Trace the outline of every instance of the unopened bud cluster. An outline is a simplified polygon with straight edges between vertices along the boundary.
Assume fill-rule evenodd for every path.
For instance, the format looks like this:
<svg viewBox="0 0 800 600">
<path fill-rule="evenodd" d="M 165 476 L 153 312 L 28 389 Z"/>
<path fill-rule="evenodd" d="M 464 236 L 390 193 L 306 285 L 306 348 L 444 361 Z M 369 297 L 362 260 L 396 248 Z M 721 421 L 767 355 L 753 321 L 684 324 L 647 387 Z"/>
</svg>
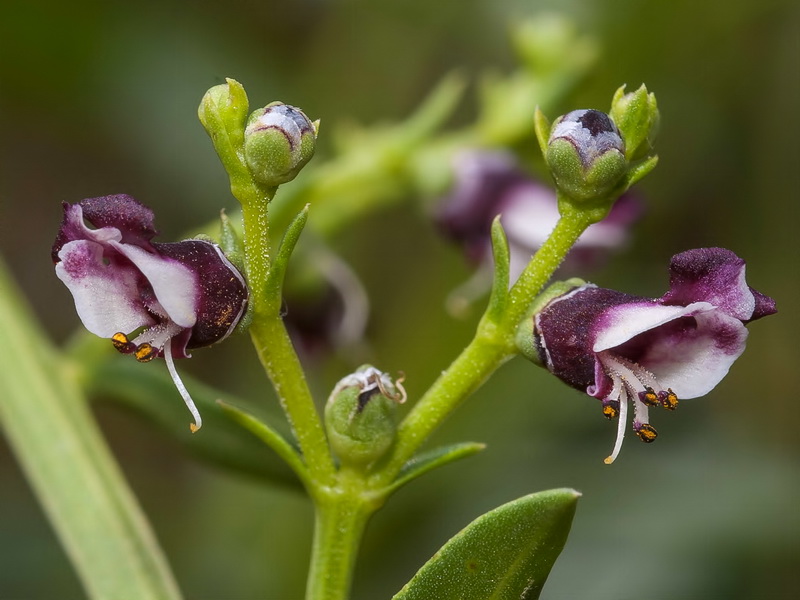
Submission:
<svg viewBox="0 0 800 600">
<path fill-rule="evenodd" d="M 249 103 L 243 87 L 236 80 L 228 79 L 226 83 L 212 87 L 202 99 L 198 112 L 200 120 L 212 139 L 224 163 L 241 165 L 241 159 L 254 180 L 261 185 L 272 187 L 292 181 L 314 155 L 319 121 L 313 122 L 299 109 L 280 102 L 274 102 L 248 115 Z"/>
<path fill-rule="evenodd" d="M 623 85 L 615 94 L 609 114 L 593 109 L 574 110 L 556 119 L 551 126 L 546 126 L 546 121 L 539 112 L 537 130 L 547 163 L 561 195 L 576 205 L 592 204 L 608 206 L 631 185 L 655 166 L 656 158 L 652 153 L 654 139 L 659 123 L 659 115 L 655 97 L 642 86 L 636 92 L 625 94 Z"/>
</svg>

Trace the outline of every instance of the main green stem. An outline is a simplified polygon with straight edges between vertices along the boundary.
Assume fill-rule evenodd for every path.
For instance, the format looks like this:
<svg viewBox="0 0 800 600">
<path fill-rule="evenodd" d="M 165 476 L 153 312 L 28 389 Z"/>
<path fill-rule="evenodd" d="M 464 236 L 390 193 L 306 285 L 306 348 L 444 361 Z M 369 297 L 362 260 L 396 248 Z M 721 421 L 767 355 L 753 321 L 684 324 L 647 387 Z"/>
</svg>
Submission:
<svg viewBox="0 0 800 600">
<path fill-rule="evenodd" d="M 280 314 L 281 298 L 279 286 L 275 295 L 267 293 L 271 264 L 271 242 L 269 234 L 267 208 L 277 188 L 264 189 L 252 183 L 231 186 L 233 193 L 242 204 L 244 233 L 245 264 L 251 295 L 253 319 L 250 329 L 251 337 L 260 360 L 274 386 L 281 405 L 293 430 L 312 478 L 324 485 L 329 485 L 335 472 L 320 418 L 316 408 L 301 365 L 287 332 Z"/>
<path fill-rule="evenodd" d="M 320 489 L 314 494 L 316 511 L 315 518 L 315 527 L 310 567 L 306 591 L 306 600 L 346 600 L 349 596 L 358 551 L 366 524 L 371 516 L 383 502 L 383 497 L 379 495 L 372 498 L 364 488 L 364 481 L 361 474 L 349 484 L 342 479 L 348 479 L 347 472 L 340 472 L 339 480 L 334 488 Z"/>
<path fill-rule="evenodd" d="M 485 318 L 480 322 L 475 337 L 450 366 L 434 383 L 408 414 L 399 427 L 396 442 L 391 456 L 382 468 L 372 478 L 372 485 L 388 485 L 433 432 L 457 406 L 473 392 L 502 364 L 517 353 L 514 341 L 516 329 L 535 298 L 560 264 L 570 249 L 592 220 L 582 212 L 566 210 L 548 239 L 540 248 L 510 291 L 506 307 L 499 322 L 494 322 Z"/>
</svg>

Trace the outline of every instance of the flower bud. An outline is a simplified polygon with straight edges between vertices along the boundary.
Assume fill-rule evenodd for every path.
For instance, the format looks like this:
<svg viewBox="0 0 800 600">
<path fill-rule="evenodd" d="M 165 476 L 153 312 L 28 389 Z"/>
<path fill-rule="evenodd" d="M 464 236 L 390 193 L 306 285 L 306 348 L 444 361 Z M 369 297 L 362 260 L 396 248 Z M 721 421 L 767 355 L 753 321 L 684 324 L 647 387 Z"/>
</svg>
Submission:
<svg viewBox="0 0 800 600">
<path fill-rule="evenodd" d="M 390 447 L 394 440 L 396 429 L 396 405 L 405 401 L 406 395 L 401 383 L 402 379 L 393 382 L 388 375 L 369 365 L 364 365 L 354 373 L 345 377 L 337 383 L 325 407 L 325 425 L 330 444 L 344 465 L 360 468 L 364 468 L 382 457 Z"/>
<path fill-rule="evenodd" d="M 243 132 L 249 106 L 247 95 L 242 85 L 235 80 L 228 78 L 225 83 L 210 88 L 203 97 L 198 108 L 198 116 L 203 126 L 212 138 L 218 140 L 223 131 L 230 142 L 234 152 L 243 144 Z"/>
<path fill-rule="evenodd" d="M 294 107 L 278 102 L 274 102 L 261 109 L 254 111 L 249 117 L 244 136 L 244 152 L 247 165 L 256 181 L 268 186 L 276 186 L 292 180 L 312 157 L 314 153 L 318 123 L 312 123 L 302 111 Z"/>
<path fill-rule="evenodd" d="M 637 160 L 645 157 L 652 153 L 655 138 L 659 125 L 660 117 L 655 96 L 652 92 L 648 94 L 646 86 L 642 84 L 635 92 L 624 94 L 625 86 L 621 86 L 616 92 L 612 101 L 610 116 L 619 128 L 626 143 L 625 155 L 628 160 Z"/>
<path fill-rule="evenodd" d="M 575 110 L 554 121 L 547 145 L 545 157 L 557 185 L 562 192 L 574 200 L 583 201 L 605 197 L 619 184 L 627 172 L 627 162 L 625 158 L 625 144 L 617 127 L 608 115 L 598 110 Z"/>
</svg>

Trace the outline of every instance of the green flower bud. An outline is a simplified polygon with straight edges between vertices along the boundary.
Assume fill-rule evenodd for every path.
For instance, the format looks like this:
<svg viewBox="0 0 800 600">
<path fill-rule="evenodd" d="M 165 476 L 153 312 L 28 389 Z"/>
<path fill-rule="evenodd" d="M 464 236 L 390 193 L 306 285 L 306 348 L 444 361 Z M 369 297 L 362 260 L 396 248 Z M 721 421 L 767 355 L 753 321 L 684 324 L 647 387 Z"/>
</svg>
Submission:
<svg viewBox="0 0 800 600">
<path fill-rule="evenodd" d="M 538 365 L 542 366 L 539 350 L 536 343 L 534 333 L 533 318 L 554 299 L 564 295 L 572 290 L 587 284 L 584 280 L 577 278 L 571 278 L 565 281 L 558 281 L 551 284 L 539 295 L 531 306 L 525 318 L 523 318 L 518 327 L 515 340 L 517 348 L 524 357 Z"/>
<path fill-rule="evenodd" d="M 634 92 L 626 94 L 624 85 L 617 90 L 612 100 L 610 115 L 619 128 L 626 143 L 625 155 L 629 161 L 636 160 L 649 156 L 652 152 L 660 121 L 660 117 L 655 96 L 652 92 L 648 94 L 646 86 L 642 84 L 639 89 Z"/>
<path fill-rule="evenodd" d="M 396 430 L 396 405 L 405 401 L 406 395 L 399 378 L 394 383 L 388 375 L 369 365 L 364 365 L 354 373 L 345 377 L 337 383 L 325 407 L 325 425 L 330 445 L 344 465 L 360 468 L 364 468 L 382 457 L 392 445 Z"/>
<path fill-rule="evenodd" d="M 546 160 L 560 191 L 577 202 L 603 198 L 613 191 L 627 174 L 628 164 L 625 157 L 625 145 L 619 130 L 609 116 L 597 110 L 575 110 L 561 117 L 555 121 L 550 132 L 545 155 Z"/>
<path fill-rule="evenodd" d="M 247 95 L 242 85 L 235 80 L 228 78 L 225 84 L 220 84 L 209 89 L 202 99 L 198 109 L 198 116 L 203 126 L 214 141 L 215 145 L 223 143 L 222 134 L 226 137 L 224 141 L 229 143 L 231 147 L 223 149 L 234 154 L 243 145 L 244 128 L 249 106 Z"/>
<path fill-rule="evenodd" d="M 292 180 L 313 156 L 317 134 L 318 122 L 312 123 L 302 111 L 294 107 L 278 102 L 273 102 L 264 108 L 254 111 L 249 117 L 244 135 L 244 153 L 246 163 L 253 177 L 259 182 L 268 186 L 277 186 Z"/>
</svg>

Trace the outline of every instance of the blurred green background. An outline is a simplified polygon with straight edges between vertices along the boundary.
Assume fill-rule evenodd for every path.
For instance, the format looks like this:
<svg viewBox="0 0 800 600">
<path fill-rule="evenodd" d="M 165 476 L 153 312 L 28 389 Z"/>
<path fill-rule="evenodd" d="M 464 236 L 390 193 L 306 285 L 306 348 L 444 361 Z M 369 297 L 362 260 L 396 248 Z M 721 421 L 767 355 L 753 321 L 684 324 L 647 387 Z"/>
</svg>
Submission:
<svg viewBox="0 0 800 600">
<path fill-rule="evenodd" d="M 456 67 L 473 78 L 487 68 L 507 72 L 516 65 L 507 38 L 510 24 L 550 9 L 569 16 L 601 45 L 601 59 L 561 112 L 580 107 L 605 108 L 618 85 L 644 83 L 657 94 L 663 123 L 657 147 L 662 162 L 641 185 L 649 206 L 628 250 L 591 278 L 602 285 L 650 296 L 664 293 L 668 257 L 690 247 L 718 245 L 730 248 L 748 261 L 748 283 L 777 299 L 780 314 L 753 325 L 747 351 L 726 379 L 705 399 L 683 402 L 675 414 L 658 413 L 659 442 L 647 447 L 630 439 L 613 467 L 602 465 L 615 436 L 596 404 L 519 359 L 507 365 L 437 433 L 436 442 L 475 440 L 490 444 L 485 453 L 420 480 L 397 494 L 370 524 L 356 575 L 354 599 L 389 598 L 446 539 L 484 511 L 532 491 L 569 485 L 583 492 L 572 535 L 544 590 L 543 599 L 789 599 L 800 587 L 800 470 L 798 466 L 798 289 L 800 169 L 800 5 L 790 0 L 731 0 L 725 3 L 567 0 L 554 1 L 488 0 L 332 0 L 195 2 L 162 0 L 46 2 L 4 0 L 0 10 L 0 248 L 38 315 L 55 340 L 64 341 L 79 324 L 68 292 L 54 276 L 48 253 L 61 217 L 60 202 L 126 192 L 155 208 L 163 241 L 210 221 L 221 207 L 234 208 L 223 172 L 195 115 L 203 91 L 230 75 L 245 84 L 254 107 L 279 98 L 323 120 L 319 154 L 309 169 L 326 158 L 326 127 L 350 119 L 364 124 L 405 118 L 443 75 Z M 200 600 L 301 598 L 311 535 L 311 507 L 301 494 L 210 468 L 186 457 L 174 443 L 125 411 L 103 404 L 97 413 L 131 483 L 155 527 L 187 597 Z M 468 340 L 475 320 L 453 320 L 444 310 L 443 297 L 470 274 L 458 252 L 440 239 L 412 197 L 408 203 L 375 214 L 329 241 L 362 277 L 373 301 L 369 359 L 383 369 L 405 371 L 411 399 L 419 395 Z M 0 598 L 81 598 L 82 590 L 7 446 L 0 447 Z M 275 402 L 244 337 L 195 355 L 182 369 L 257 402 Z M 360 358 L 340 357 L 310 361 L 321 397 Z"/>
</svg>

